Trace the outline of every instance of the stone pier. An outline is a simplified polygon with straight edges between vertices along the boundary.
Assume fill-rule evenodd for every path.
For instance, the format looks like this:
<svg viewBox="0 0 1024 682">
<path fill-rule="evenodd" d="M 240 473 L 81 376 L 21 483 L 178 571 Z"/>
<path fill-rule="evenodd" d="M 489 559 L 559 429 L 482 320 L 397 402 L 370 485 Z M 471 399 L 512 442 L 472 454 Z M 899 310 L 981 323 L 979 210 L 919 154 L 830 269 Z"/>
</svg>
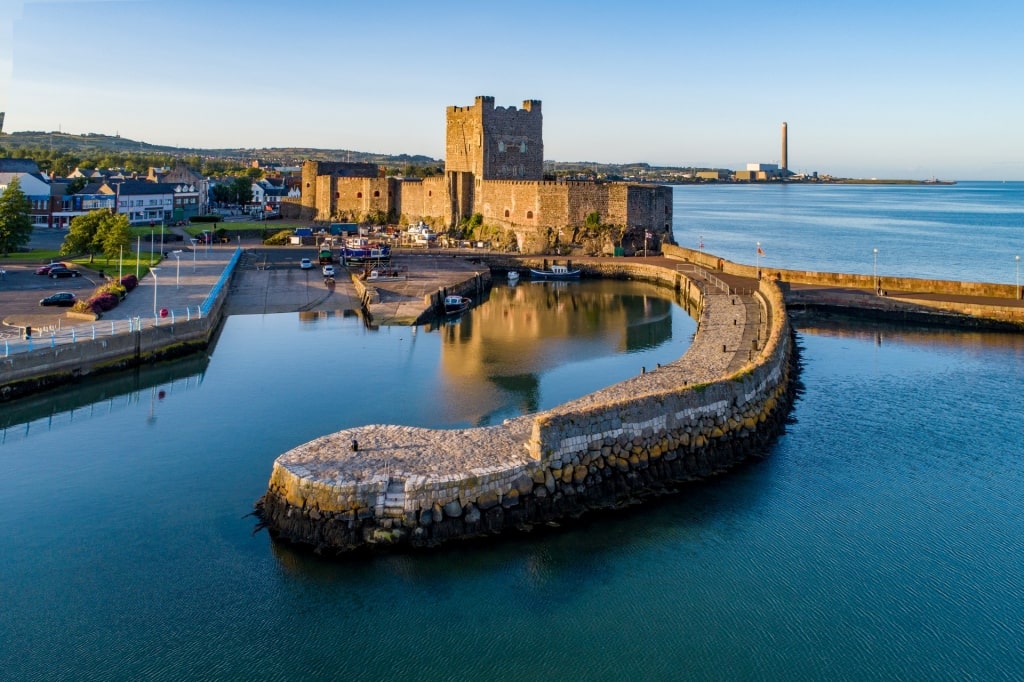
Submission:
<svg viewBox="0 0 1024 682">
<path fill-rule="evenodd" d="M 698 331 L 688 351 L 674 362 L 547 411 L 512 419 L 496 427 L 444 430 L 373 424 L 324 436 L 286 452 L 275 461 L 267 492 L 257 504 L 257 514 L 274 537 L 328 553 L 397 546 L 425 547 L 573 517 L 589 509 L 615 507 L 639 497 L 669 491 L 673 485 L 714 475 L 749 457 L 764 455 L 770 442 L 781 431 L 792 400 L 792 341 L 781 294 L 773 282 L 749 280 L 752 290 L 744 292 L 706 278 L 702 271 L 634 263 L 607 263 L 605 275 L 648 279 L 682 291 L 697 313 Z"/>
</svg>

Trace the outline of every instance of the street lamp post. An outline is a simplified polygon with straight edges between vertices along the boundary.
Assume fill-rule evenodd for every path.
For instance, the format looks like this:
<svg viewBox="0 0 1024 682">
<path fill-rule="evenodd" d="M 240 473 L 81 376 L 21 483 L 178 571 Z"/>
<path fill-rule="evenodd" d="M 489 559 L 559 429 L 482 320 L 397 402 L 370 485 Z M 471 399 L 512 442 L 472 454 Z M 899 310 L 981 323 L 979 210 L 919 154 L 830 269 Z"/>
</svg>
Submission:
<svg viewBox="0 0 1024 682">
<path fill-rule="evenodd" d="M 157 318 L 158 316 L 157 300 L 158 280 L 157 272 L 158 268 L 150 267 L 150 272 L 153 276 L 154 280 L 153 299 L 153 309 L 154 317 Z"/>
<path fill-rule="evenodd" d="M 141 243 L 141 236 L 137 237 L 136 262 L 136 280 L 138 280 L 140 272 L 140 267 Z"/>
<path fill-rule="evenodd" d="M 181 250 L 176 250 L 172 252 L 176 259 L 176 288 L 180 288 L 180 260 Z"/>
<path fill-rule="evenodd" d="M 151 242 L 150 265 L 152 265 L 154 258 L 155 231 L 152 227 L 151 230 Z"/>
<path fill-rule="evenodd" d="M 196 247 L 198 240 L 194 238 L 189 238 L 192 245 L 193 259 L 193 272 L 196 273 Z"/>
<path fill-rule="evenodd" d="M 1016 283 L 1015 294 L 1014 296 L 1015 300 L 1021 298 L 1020 293 L 1020 262 L 1021 258 L 1020 254 L 1015 256 L 1016 268 Z"/>
<path fill-rule="evenodd" d="M 876 294 L 878 293 L 879 287 L 877 277 L 877 261 L 878 249 L 874 247 L 873 252 L 873 287 Z"/>
</svg>

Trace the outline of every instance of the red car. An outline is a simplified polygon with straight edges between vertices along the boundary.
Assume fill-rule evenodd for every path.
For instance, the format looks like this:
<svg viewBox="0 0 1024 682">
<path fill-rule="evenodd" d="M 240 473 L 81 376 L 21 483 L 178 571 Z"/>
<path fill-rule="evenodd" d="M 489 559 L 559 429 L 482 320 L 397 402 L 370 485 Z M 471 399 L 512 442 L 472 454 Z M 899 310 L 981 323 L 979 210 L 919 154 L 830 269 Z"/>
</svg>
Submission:
<svg viewBox="0 0 1024 682">
<path fill-rule="evenodd" d="M 35 270 L 35 275 L 48 275 L 51 268 L 60 264 L 56 263 L 51 263 L 49 264 L 43 265 L 39 267 Z"/>
</svg>

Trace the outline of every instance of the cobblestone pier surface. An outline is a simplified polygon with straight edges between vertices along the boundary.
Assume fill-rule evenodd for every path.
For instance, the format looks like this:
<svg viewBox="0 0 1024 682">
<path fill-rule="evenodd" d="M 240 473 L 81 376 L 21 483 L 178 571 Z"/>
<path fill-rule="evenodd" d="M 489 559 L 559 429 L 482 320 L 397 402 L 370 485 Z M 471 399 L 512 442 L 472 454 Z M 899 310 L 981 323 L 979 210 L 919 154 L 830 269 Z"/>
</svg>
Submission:
<svg viewBox="0 0 1024 682">
<path fill-rule="evenodd" d="M 680 290 L 697 312 L 698 331 L 688 351 L 676 361 L 545 412 L 516 418 L 494 427 L 450 430 L 425 429 L 394 425 L 370 425 L 329 434 L 286 452 L 276 460 L 266 495 L 257 503 L 257 514 L 275 537 L 329 553 L 397 545 L 432 546 L 457 538 L 470 538 L 578 515 L 587 509 L 616 506 L 636 497 L 668 490 L 672 484 L 715 474 L 748 457 L 760 455 L 782 426 L 790 401 L 790 337 L 781 295 L 772 283 L 749 281 L 745 292 L 693 269 L 687 272 L 668 264 L 616 265 L 606 275 L 649 279 Z"/>
</svg>

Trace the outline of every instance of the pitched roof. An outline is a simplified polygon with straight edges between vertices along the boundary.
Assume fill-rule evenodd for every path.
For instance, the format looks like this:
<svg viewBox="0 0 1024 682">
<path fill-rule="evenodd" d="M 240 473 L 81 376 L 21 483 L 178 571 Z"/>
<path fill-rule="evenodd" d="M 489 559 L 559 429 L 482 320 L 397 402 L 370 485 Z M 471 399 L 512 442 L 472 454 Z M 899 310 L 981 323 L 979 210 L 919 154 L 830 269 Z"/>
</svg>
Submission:
<svg viewBox="0 0 1024 682">
<path fill-rule="evenodd" d="M 0 158 L 0 172 L 21 173 L 39 173 L 39 168 L 36 162 L 30 159 L 14 158 Z"/>
<path fill-rule="evenodd" d="M 110 188 L 113 192 L 117 192 L 117 186 L 121 186 L 119 192 L 121 196 L 136 195 L 174 194 L 174 184 L 166 183 L 157 183 L 140 180 L 127 180 L 123 182 L 113 182 L 107 183 Z"/>
</svg>

